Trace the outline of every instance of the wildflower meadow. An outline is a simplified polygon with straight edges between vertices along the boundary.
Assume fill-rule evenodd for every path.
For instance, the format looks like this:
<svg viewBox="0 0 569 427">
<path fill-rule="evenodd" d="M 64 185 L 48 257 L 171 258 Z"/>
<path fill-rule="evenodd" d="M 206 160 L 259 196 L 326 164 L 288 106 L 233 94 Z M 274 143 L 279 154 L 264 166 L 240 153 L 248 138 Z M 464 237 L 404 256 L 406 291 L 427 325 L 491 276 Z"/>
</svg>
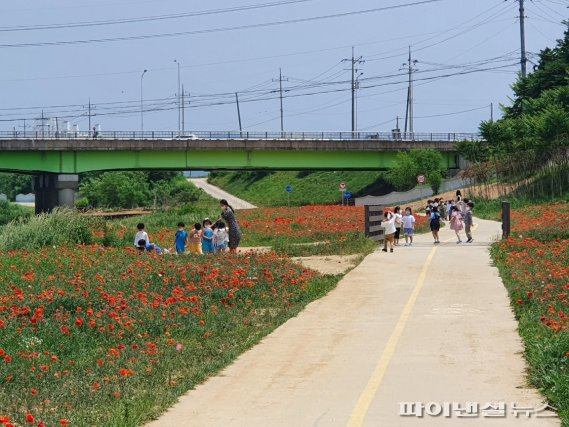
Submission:
<svg viewBox="0 0 569 427">
<path fill-rule="evenodd" d="M 0 426 L 138 426 L 159 415 L 182 394 L 216 373 L 278 326 L 297 314 L 307 303 L 321 297 L 336 285 L 340 276 L 323 276 L 291 261 L 288 256 L 271 251 L 233 255 L 193 256 L 160 255 L 139 252 L 132 246 L 130 225 L 120 222 L 101 223 L 79 220 L 73 223 L 73 239 L 62 238 L 55 244 L 16 249 L 3 251 L 0 259 Z M 324 239 L 335 241 L 363 232 L 363 211 L 357 208 L 311 208 L 239 212 L 245 237 L 253 246 L 271 233 L 289 242 L 309 243 Z M 154 241 L 166 246 L 172 238 L 174 228 L 148 229 Z M 5 231 L 17 236 L 19 227 L 26 227 L 26 221 L 8 226 Z M 41 219 L 33 219 L 35 229 L 41 232 Z M 70 223 L 69 212 L 64 212 L 66 225 Z M 51 227 L 55 219 L 45 216 Z M 84 227 L 92 229 L 87 237 Z M 367 252 L 367 245 L 358 249 Z M 89 244 L 78 243 L 84 238 Z"/>
<path fill-rule="evenodd" d="M 564 204 L 525 207 L 514 210 L 512 214 L 512 233 L 510 238 L 495 245 L 493 249 L 493 256 L 510 295 L 515 313 L 519 323 L 519 331 L 525 343 L 526 358 L 529 365 L 529 375 L 531 383 L 540 389 L 565 423 L 569 422 L 569 206 Z"/>
</svg>

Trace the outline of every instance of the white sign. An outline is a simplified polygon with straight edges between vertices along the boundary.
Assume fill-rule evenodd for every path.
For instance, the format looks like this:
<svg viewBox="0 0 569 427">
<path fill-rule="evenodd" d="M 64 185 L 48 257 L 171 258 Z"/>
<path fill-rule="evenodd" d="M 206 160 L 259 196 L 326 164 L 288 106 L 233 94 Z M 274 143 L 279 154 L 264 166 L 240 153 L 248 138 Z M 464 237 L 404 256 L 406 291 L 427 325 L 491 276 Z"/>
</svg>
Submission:
<svg viewBox="0 0 569 427">
<path fill-rule="evenodd" d="M 344 191 L 346 188 L 346 184 L 345 182 L 341 182 L 339 186 L 340 190 L 340 191 Z"/>
<path fill-rule="evenodd" d="M 425 176 L 423 175 L 418 175 L 417 177 L 417 181 L 419 184 L 423 184 L 425 181 Z"/>
</svg>

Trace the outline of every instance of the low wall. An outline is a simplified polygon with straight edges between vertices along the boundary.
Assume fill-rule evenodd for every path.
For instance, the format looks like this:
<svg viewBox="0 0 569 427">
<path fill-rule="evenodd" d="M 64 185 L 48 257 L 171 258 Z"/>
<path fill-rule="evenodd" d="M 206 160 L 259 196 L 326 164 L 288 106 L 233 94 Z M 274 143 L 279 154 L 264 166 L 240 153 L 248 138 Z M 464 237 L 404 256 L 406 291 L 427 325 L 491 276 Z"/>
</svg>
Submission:
<svg viewBox="0 0 569 427">
<path fill-rule="evenodd" d="M 406 192 L 393 192 L 383 196 L 368 196 L 354 199 L 356 206 L 376 205 L 385 206 L 390 206 L 414 201 L 429 197 L 434 195 L 432 190 L 428 185 L 423 185 Z M 452 178 L 454 179 L 443 180 L 439 193 L 442 193 L 459 189 L 461 189 L 470 185 L 469 181 L 458 178 Z"/>
</svg>

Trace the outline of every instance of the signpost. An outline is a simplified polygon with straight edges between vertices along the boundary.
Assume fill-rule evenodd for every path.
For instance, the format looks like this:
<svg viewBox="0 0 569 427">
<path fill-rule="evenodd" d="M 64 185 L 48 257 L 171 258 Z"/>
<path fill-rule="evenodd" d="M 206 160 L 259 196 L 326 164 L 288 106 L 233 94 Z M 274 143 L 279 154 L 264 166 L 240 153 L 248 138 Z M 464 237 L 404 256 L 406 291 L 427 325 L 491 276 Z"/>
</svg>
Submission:
<svg viewBox="0 0 569 427">
<path fill-rule="evenodd" d="M 418 175 L 417 178 L 417 182 L 419 185 L 421 190 L 420 195 L 421 201 L 423 198 L 423 185 L 425 182 L 425 176 L 423 175 Z"/>
<path fill-rule="evenodd" d="M 339 191 L 342 192 L 341 205 L 344 206 L 344 200 L 345 194 L 347 190 L 347 186 L 345 182 L 341 181 L 339 185 Z"/>
<path fill-rule="evenodd" d="M 293 188 L 291 185 L 287 185 L 285 189 L 285 190 L 287 193 L 287 203 L 289 207 L 290 205 L 290 193 L 292 192 Z"/>
</svg>

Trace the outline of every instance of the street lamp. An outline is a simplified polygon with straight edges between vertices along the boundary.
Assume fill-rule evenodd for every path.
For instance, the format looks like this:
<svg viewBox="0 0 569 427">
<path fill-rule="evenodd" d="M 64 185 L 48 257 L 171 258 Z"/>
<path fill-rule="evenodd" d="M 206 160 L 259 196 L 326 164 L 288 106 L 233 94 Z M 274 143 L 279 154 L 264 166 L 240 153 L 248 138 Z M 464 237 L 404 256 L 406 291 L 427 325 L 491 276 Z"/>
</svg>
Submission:
<svg viewBox="0 0 569 427">
<path fill-rule="evenodd" d="M 143 112 L 144 114 L 143 105 L 143 78 L 145 74 L 149 71 L 145 69 L 141 75 L 140 80 L 140 104 L 141 124 L 141 128 L 142 136 L 141 136 L 143 139 L 144 125 L 144 119 Z"/>
<path fill-rule="evenodd" d="M 175 59 L 174 61 L 177 65 L 177 69 L 178 73 L 177 75 L 178 79 L 178 133 L 180 136 L 181 128 L 181 80 L 180 67 L 180 63 L 179 61 Z"/>
</svg>

